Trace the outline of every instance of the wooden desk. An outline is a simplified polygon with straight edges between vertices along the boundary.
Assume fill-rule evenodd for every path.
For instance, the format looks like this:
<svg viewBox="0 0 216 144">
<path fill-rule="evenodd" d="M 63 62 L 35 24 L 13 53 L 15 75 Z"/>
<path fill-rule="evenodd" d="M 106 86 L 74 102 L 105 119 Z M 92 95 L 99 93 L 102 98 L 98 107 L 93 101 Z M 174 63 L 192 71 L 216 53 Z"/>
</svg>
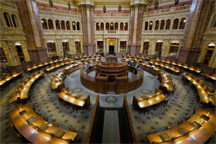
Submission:
<svg viewBox="0 0 216 144">
<path fill-rule="evenodd" d="M 86 109 L 88 109 L 90 105 L 90 95 L 88 95 L 85 99 L 84 97 L 80 97 L 80 98 L 73 94 L 70 94 L 69 91 L 66 91 L 62 90 L 59 94 L 58 92 L 58 96 L 63 100 L 73 105 L 74 105 L 85 108 Z"/>
<path fill-rule="evenodd" d="M 27 105 L 23 105 L 16 108 L 10 111 L 10 117 L 12 122 L 14 126 L 19 132 L 19 133 L 32 143 L 63 143 L 68 144 L 71 139 L 72 141 L 76 138 L 77 134 L 78 133 L 68 131 L 54 126 L 51 124 L 50 124 L 44 120 L 34 112 L 34 111 L 28 103 Z M 51 136 L 51 135 L 55 135 L 55 133 L 59 130 L 65 132 L 62 138 L 59 138 Z M 45 131 L 41 130 L 40 131 L 40 126 L 44 124 L 46 124 L 49 126 L 48 127 Z M 31 123 L 29 124 L 25 121 L 30 118 L 31 118 L 32 116 L 35 120 Z M 26 111 L 24 115 L 22 117 L 20 114 L 21 111 Z"/>
<path fill-rule="evenodd" d="M 168 97 L 162 93 L 157 93 L 155 94 L 153 95 L 155 96 L 148 96 L 147 98 L 143 99 L 144 98 L 137 99 L 136 96 L 133 96 L 133 104 L 132 102 L 133 107 L 140 109 L 152 106 L 156 104 L 160 103 L 166 99 Z"/>
<path fill-rule="evenodd" d="M 19 72 L 15 73 L 11 75 L 7 76 L 4 78 L 0 80 L 0 87 L 4 86 L 5 83 L 9 82 L 15 78 L 21 75 L 22 73 L 23 72 Z"/>
<path fill-rule="evenodd" d="M 40 77 L 44 75 L 44 73 L 42 72 L 40 72 L 36 74 L 32 77 L 31 78 L 31 79 L 27 81 L 25 85 L 24 85 L 22 90 L 18 93 L 14 95 L 12 95 L 10 102 L 10 103 L 17 102 L 25 100 L 29 98 L 28 95 L 29 90 L 33 83 Z"/>
<path fill-rule="evenodd" d="M 150 143 L 156 142 L 154 143 L 183 143 L 181 144 L 190 143 L 203 143 L 209 139 L 216 129 L 216 118 L 215 120 L 216 115 L 206 110 L 200 109 L 198 109 L 193 116 L 186 121 L 180 125 L 169 130 L 146 136 Z M 166 134 L 170 137 L 171 140 L 168 142 L 163 142 L 163 141 L 159 135 Z M 203 119 L 199 117 L 203 114 L 206 115 L 208 115 L 208 117 L 210 117 L 209 121 L 202 123 L 203 121 Z M 177 131 L 181 128 L 183 128 L 190 134 L 186 134 L 185 136 L 183 136 Z M 197 129 L 190 124 L 194 122 L 195 121 L 203 126 L 201 128 Z"/>
<path fill-rule="evenodd" d="M 154 75 L 154 76 L 158 76 L 159 72 L 159 69 L 154 66 L 152 67 L 151 65 L 144 63 L 143 63 L 139 65 L 139 67 L 148 72 Z"/>
<path fill-rule="evenodd" d="M 196 88 L 198 92 L 200 98 L 200 102 L 205 103 L 207 103 L 211 101 L 213 105 L 215 105 L 216 107 L 216 104 L 215 99 L 210 97 L 208 94 L 208 93 L 202 85 L 203 84 L 201 84 L 195 79 L 189 75 L 188 74 L 184 74 L 183 77 L 184 77 L 193 84 Z"/>
<path fill-rule="evenodd" d="M 66 72 L 62 71 L 61 72 L 57 74 L 52 78 L 51 85 L 52 90 L 55 90 L 60 88 L 64 88 L 65 86 L 64 85 L 64 81 L 66 77 L 65 73 Z"/>
<path fill-rule="evenodd" d="M 158 79 L 161 83 L 160 84 L 160 88 L 158 88 L 164 91 L 168 90 L 168 91 L 172 92 L 174 89 L 174 88 L 171 76 L 168 76 L 167 74 L 160 72 L 158 78 Z"/>
</svg>

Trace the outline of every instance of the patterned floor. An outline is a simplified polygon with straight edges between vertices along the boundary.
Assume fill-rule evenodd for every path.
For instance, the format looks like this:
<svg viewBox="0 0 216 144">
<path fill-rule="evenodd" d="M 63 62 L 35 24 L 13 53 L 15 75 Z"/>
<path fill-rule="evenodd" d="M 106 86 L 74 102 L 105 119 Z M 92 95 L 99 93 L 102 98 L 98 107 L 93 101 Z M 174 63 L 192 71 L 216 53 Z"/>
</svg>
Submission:
<svg viewBox="0 0 216 144">
<path fill-rule="evenodd" d="M 196 98 L 194 94 L 189 87 L 181 84 L 180 80 L 181 76 L 172 75 L 173 81 L 176 85 L 177 89 L 173 96 L 169 96 L 168 107 L 164 108 L 160 108 L 156 111 L 151 110 L 149 115 L 144 116 L 143 114 L 133 110 L 132 106 L 132 102 L 133 94 L 139 98 L 144 94 L 148 96 L 148 92 L 154 93 L 155 88 L 159 88 L 159 82 L 156 77 L 153 76 L 147 72 L 144 72 L 145 77 L 142 86 L 134 91 L 125 94 L 127 98 L 132 119 L 137 142 L 140 143 L 146 143 L 147 141 L 146 136 L 151 128 L 156 128 L 156 132 L 164 131 L 170 125 L 177 126 L 177 122 L 179 119 L 183 119 L 183 123 L 185 121 L 184 117 L 188 114 L 192 114 L 193 108 L 194 107 L 200 108 L 202 105 L 196 102 Z M 73 126 L 78 134 L 75 143 L 84 143 L 86 139 L 93 110 L 95 101 L 98 94 L 83 87 L 80 81 L 79 74 L 79 70 L 73 73 L 64 80 L 66 87 L 69 87 L 69 90 L 81 94 L 85 97 L 90 94 L 91 105 L 89 109 L 84 111 L 74 112 L 73 113 L 71 109 L 67 109 L 59 105 L 57 99 L 57 93 L 52 93 L 49 87 L 50 79 L 54 73 L 57 73 L 57 71 L 50 74 L 45 75 L 45 79 L 41 80 L 34 88 L 34 94 L 32 98 L 32 102 L 36 105 L 36 109 L 38 110 L 41 117 L 44 115 L 48 116 L 48 121 L 58 123 L 60 127 L 64 129 L 68 129 L 68 126 Z M 13 128 L 11 128 L 10 123 L 8 119 L 9 115 L 9 111 L 15 108 L 14 104 L 9 104 L 10 99 L 9 97 L 10 93 L 17 87 L 15 86 L 19 84 L 20 80 L 18 80 L 7 88 L 0 92 L 0 114 L 1 118 L 0 125 L 0 143 L 21 143 Z M 115 95 L 115 93 L 109 93 L 107 94 L 101 94 L 99 99 L 101 107 L 122 107 L 123 103 L 123 95 Z M 24 73 L 24 77 L 28 76 Z"/>
</svg>

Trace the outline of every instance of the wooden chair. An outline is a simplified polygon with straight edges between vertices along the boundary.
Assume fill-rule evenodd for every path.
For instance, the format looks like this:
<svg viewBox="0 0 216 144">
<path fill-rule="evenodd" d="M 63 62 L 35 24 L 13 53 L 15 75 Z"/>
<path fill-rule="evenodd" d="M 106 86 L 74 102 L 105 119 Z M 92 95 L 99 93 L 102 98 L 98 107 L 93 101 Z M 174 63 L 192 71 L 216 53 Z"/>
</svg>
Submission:
<svg viewBox="0 0 216 144">
<path fill-rule="evenodd" d="M 53 122 L 52 121 L 52 125 L 58 127 L 59 125 L 57 123 Z"/>
<path fill-rule="evenodd" d="M 188 114 L 185 119 L 188 120 L 190 118 L 190 114 Z"/>
<path fill-rule="evenodd" d="M 152 134 L 156 133 L 156 129 L 152 129 L 151 131 L 150 129 L 150 134 Z"/>
<path fill-rule="evenodd" d="M 69 131 L 74 132 L 75 132 L 75 128 L 74 128 L 71 126 L 68 127 Z"/>
<path fill-rule="evenodd" d="M 193 115 L 196 111 L 196 107 L 194 107 L 193 110 Z"/>
<path fill-rule="evenodd" d="M 167 130 L 169 130 L 173 128 L 173 125 L 171 125 L 167 127 Z"/>
<path fill-rule="evenodd" d="M 168 105 L 167 104 L 169 100 L 168 98 L 168 100 L 164 100 L 163 103 L 163 105 L 164 107 Z"/>
<path fill-rule="evenodd" d="M 182 119 L 181 119 L 179 120 L 178 121 L 178 125 L 182 123 Z"/>
<path fill-rule="evenodd" d="M 38 110 L 35 110 L 35 112 L 38 116 L 39 114 Z"/>
<path fill-rule="evenodd" d="M 44 115 L 43 118 L 44 120 L 48 122 L 48 117 Z"/>
</svg>

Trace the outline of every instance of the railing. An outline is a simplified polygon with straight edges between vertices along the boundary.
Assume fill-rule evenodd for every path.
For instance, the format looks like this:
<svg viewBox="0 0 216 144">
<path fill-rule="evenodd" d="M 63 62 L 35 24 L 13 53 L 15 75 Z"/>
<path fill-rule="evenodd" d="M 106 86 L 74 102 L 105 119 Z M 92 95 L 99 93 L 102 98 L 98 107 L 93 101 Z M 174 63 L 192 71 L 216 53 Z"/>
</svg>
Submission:
<svg viewBox="0 0 216 144">
<path fill-rule="evenodd" d="M 116 33 L 116 30 L 109 30 L 108 33 Z"/>
<path fill-rule="evenodd" d="M 130 15 L 131 14 L 125 13 L 111 13 L 113 14 L 107 13 L 103 13 L 99 14 L 95 14 L 95 17 L 129 17 Z"/>
<path fill-rule="evenodd" d="M 61 14 L 72 15 L 78 15 L 76 16 L 81 15 L 79 13 L 65 10 L 61 10 L 53 8 L 49 8 L 38 6 L 38 11 L 44 12 L 55 13 Z"/>
<path fill-rule="evenodd" d="M 144 15 L 152 15 L 156 14 L 167 13 L 176 11 L 180 11 L 189 10 L 190 9 L 190 5 L 186 5 L 188 6 L 173 7 L 166 9 L 161 9 L 153 11 L 145 12 Z"/>
</svg>

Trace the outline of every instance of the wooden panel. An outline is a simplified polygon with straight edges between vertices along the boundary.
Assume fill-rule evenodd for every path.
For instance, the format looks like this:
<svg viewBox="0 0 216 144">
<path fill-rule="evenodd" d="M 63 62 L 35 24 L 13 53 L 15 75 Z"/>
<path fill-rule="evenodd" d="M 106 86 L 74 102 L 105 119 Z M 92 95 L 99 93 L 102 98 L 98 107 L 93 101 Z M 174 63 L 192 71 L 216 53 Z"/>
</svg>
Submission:
<svg viewBox="0 0 216 144">
<path fill-rule="evenodd" d="M 107 91 L 111 92 L 115 92 L 116 91 L 115 87 L 115 83 L 113 82 L 108 82 L 108 83 L 107 87 L 108 85 Z"/>
</svg>

